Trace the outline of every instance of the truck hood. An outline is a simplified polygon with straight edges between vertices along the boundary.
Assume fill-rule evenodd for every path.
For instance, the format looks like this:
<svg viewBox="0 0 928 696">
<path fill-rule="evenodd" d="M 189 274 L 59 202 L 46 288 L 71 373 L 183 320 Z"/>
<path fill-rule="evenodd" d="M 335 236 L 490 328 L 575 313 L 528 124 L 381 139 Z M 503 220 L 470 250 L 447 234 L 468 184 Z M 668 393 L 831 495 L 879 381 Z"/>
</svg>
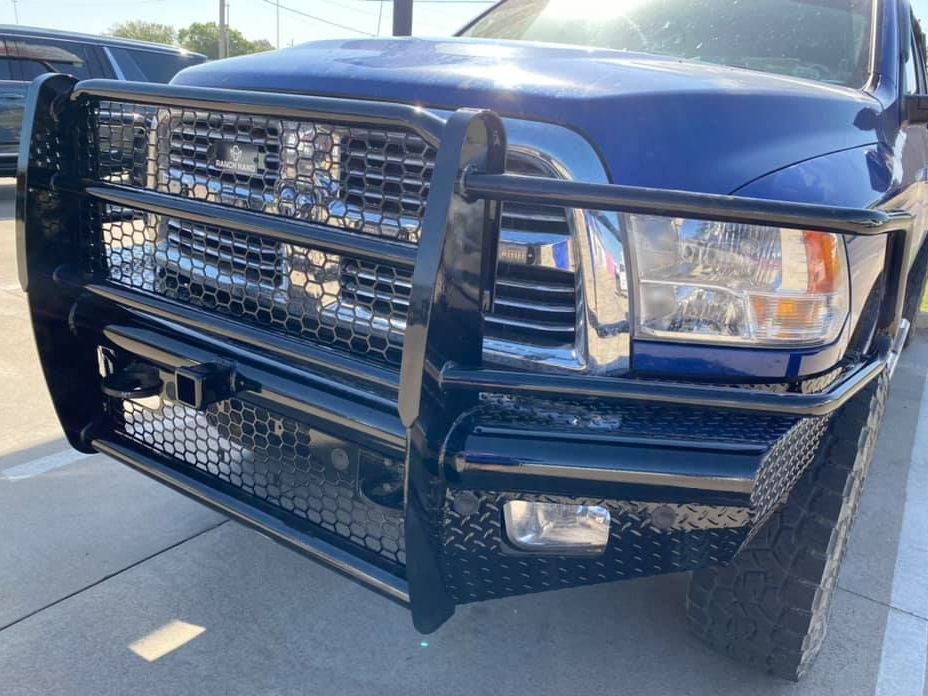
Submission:
<svg viewBox="0 0 928 696">
<path fill-rule="evenodd" d="M 880 131 L 882 108 L 878 100 L 861 91 L 806 80 L 696 62 L 633 53 L 553 45 L 454 38 L 429 40 L 413 38 L 322 41 L 273 52 L 203 64 L 184 70 L 172 81 L 176 84 L 385 100 L 441 109 L 465 107 L 488 108 L 506 116 L 557 123 L 581 132 L 599 150 L 614 183 L 727 194 L 760 176 L 802 160 L 887 139 Z"/>
</svg>

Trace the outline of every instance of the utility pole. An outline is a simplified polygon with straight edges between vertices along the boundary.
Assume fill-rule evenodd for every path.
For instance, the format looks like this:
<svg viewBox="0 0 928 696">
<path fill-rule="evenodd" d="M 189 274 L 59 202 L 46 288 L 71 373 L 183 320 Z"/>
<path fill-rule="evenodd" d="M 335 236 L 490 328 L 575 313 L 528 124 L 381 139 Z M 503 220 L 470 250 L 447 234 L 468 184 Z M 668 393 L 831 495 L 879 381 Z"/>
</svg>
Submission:
<svg viewBox="0 0 928 696">
<path fill-rule="evenodd" d="M 18 4 L 18 0 L 11 0 L 13 9 L 14 15 L 15 24 L 19 25 Z"/>
<path fill-rule="evenodd" d="M 280 0 L 276 0 L 276 48 L 280 49 L 281 45 L 280 44 Z"/>
<path fill-rule="evenodd" d="M 228 30 L 226 20 L 226 0 L 219 0 L 219 18 L 218 47 L 218 57 L 221 59 L 227 57 L 228 53 Z"/>
<path fill-rule="evenodd" d="M 393 19 L 393 36 L 412 36 L 413 0 L 394 0 Z"/>
</svg>

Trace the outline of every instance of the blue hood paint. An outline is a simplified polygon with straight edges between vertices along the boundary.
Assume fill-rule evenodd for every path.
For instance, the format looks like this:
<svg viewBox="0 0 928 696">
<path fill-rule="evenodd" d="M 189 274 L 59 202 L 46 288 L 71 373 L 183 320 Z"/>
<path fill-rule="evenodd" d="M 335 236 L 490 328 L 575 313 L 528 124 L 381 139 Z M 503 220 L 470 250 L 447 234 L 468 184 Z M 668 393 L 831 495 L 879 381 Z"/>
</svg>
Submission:
<svg viewBox="0 0 928 696">
<path fill-rule="evenodd" d="M 626 52 L 515 42 L 487 41 L 457 38 L 428 40 L 415 38 L 320 41 L 285 50 L 204 64 L 184 70 L 173 81 L 177 84 L 314 94 L 412 103 L 435 108 L 475 107 L 492 109 L 503 115 L 558 123 L 576 129 L 597 146 L 615 183 L 727 194 L 767 173 L 819 155 L 873 143 L 891 141 L 894 135 L 880 132 L 882 104 L 864 92 L 797 79 L 732 68 Z"/>
</svg>

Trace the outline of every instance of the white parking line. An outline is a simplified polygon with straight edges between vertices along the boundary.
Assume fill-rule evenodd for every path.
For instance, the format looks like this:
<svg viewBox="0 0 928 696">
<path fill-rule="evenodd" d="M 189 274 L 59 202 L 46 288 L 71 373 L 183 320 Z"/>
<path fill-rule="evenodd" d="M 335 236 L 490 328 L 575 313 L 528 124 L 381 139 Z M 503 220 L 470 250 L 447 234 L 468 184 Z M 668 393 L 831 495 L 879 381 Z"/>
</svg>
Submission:
<svg viewBox="0 0 928 696">
<path fill-rule="evenodd" d="M 928 381 L 922 395 L 903 504 L 903 515 L 891 592 L 890 609 L 884 634 L 881 659 L 876 689 L 876 696 L 923 696 L 928 656 L 928 561 L 928 487 Z"/>
<path fill-rule="evenodd" d="M 67 450 L 7 468 L 7 469 L 0 471 L 0 480 L 16 481 L 25 479 L 57 469 L 93 456 L 72 450 Z"/>
</svg>

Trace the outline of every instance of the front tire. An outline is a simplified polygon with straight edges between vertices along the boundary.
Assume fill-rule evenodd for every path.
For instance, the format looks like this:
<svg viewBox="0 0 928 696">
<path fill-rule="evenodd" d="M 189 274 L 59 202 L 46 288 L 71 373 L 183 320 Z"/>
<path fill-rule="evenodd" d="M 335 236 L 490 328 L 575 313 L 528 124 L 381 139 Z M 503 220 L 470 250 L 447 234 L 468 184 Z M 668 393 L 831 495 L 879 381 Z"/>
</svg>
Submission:
<svg viewBox="0 0 928 696">
<path fill-rule="evenodd" d="M 889 378 L 884 374 L 833 416 L 816 459 L 790 493 L 785 503 L 772 514 L 729 566 L 699 570 L 693 573 L 687 596 L 687 620 L 695 634 L 718 651 L 783 678 L 798 681 L 813 663 L 823 644 L 838 573 L 858 506 L 885 406 Z"/>
</svg>

